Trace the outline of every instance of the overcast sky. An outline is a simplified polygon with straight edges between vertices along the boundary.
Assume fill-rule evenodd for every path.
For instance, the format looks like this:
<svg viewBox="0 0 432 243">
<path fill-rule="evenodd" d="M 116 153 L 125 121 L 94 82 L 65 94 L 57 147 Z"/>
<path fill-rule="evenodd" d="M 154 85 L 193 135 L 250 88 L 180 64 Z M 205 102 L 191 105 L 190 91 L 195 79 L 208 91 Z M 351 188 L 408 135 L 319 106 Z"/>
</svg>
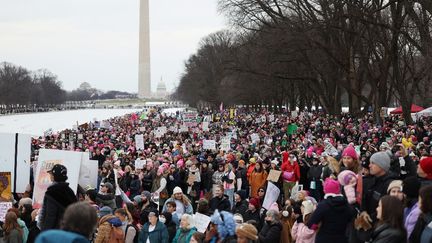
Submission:
<svg viewBox="0 0 432 243">
<path fill-rule="evenodd" d="M 81 82 L 87 82 L 96 88 L 104 90 L 119 90 L 133 92 L 137 92 L 138 58 L 139 0 L 76 0 L 70 1 L 60 0 L 16 1 L 1 0 L 0 15 L 0 62 L 7 61 L 34 70 L 45 68 L 56 74 L 63 83 L 63 87 L 67 90 L 76 89 Z M 157 83 L 162 76 L 170 91 L 178 84 L 180 75 L 184 70 L 184 61 L 197 50 L 199 41 L 207 35 L 224 28 L 226 23 L 225 18 L 217 13 L 217 0 L 150 0 L 151 70 L 152 90 L 155 91 Z"/>
</svg>

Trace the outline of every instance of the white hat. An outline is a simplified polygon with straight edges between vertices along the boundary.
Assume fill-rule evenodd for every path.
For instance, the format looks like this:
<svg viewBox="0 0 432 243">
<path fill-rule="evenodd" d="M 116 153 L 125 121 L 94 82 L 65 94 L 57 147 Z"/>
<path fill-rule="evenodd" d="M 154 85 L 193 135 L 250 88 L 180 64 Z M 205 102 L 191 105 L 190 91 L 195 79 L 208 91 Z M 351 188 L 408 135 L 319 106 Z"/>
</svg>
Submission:
<svg viewBox="0 0 432 243">
<path fill-rule="evenodd" d="M 183 193 L 183 192 L 181 188 L 177 186 L 176 186 L 173 191 L 173 194 L 180 193 L 184 194 Z"/>
<path fill-rule="evenodd" d="M 273 164 L 278 165 L 279 163 L 276 157 L 275 159 L 270 162 Z"/>
<path fill-rule="evenodd" d="M 313 203 L 309 200 L 306 200 L 302 202 L 302 206 L 304 207 L 304 211 L 303 215 L 307 215 L 313 212 L 314 211 L 314 207 Z"/>
</svg>

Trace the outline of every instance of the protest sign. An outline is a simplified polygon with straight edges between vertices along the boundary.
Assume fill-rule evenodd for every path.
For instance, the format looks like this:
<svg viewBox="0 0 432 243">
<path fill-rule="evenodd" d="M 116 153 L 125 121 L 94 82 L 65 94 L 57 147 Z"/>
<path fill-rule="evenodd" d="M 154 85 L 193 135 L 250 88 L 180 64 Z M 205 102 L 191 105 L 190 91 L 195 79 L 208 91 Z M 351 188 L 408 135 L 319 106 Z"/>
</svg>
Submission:
<svg viewBox="0 0 432 243">
<path fill-rule="evenodd" d="M 272 169 L 272 171 L 271 169 L 267 178 L 267 180 L 275 182 L 278 182 L 281 174 L 281 171 L 275 170 Z"/>
<path fill-rule="evenodd" d="M 215 140 L 203 140 L 203 149 L 206 150 L 216 150 L 216 144 Z"/>
<path fill-rule="evenodd" d="M 11 207 L 12 209 L 12 202 L 0 202 L 0 221 L 4 222 L 5 221 L 5 217 L 7 213 L 7 212 Z"/>
<path fill-rule="evenodd" d="M 269 115 L 269 122 L 273 122 L 275 120 L 274 115 Z"/>
<path fill-rule="evenodd" d="M 230 138 L 222 138 L 221 141 L 220 149 L 226 152 L 230 151 L 231 149 L 230 142 Z"/>
<path fill-rule="evenodd" d="M 79 140 L 83 140 L 83 134 L 78 134 L 78 138 Z"/>
<path fill-rule="evenodd" d="M 325 145 L 325 147 L 324 151 L 329 155 L 334 156 L 338 155 L 338 151 L 330 142 L 326 141 L 324 141 Z"/>
<path fill-rule="evenodd" d="M 209 224 L 211 220 L 212 219 L 208 216 L 200 213 L 195 213 L 195 214 L 193 217 L 193 225 L 197 230 L 198 232 L 205 233 Z"/>
<path fill-rule="evenodd" d="M 11 191 L 18 193 L 25 193 L 26 187 L 30 182 L 30 166 L 31 144 L 31 136 L 29 135 L 14 133 L 16 134 L 8 134 L 0 133 L 0 171 L 5 172 L 11 172 Z"/>
<path fill-rule="evenodd" d="M 272 204 L 277 201 L 278 198 L 280 193 L 280 189 L 271 182 L 269 180 L 267 187 L 266 194 L 263 203 L 263 207 L 268 210 L 269 210 Z"/>
<path fill-rule="evenodd" d="M 109 129 L 110 127 L 110 122 L 106 120 L 102 120 L 104 121 L 101 121 L 100 126 L 100 128 Z"/>
<path fill-rule="evenodd" d="M 5 202 L 10 201 L 13 197 L 12 198 L 11 185 L 11 173 L 9 172 L 0 172 L 0 202 Z"/>
<path fill-rule="evenodd" d="M 88 153 L 77 152 L 71 151 L 57 150 L 41 149 L 39 152 L 39 156 L 37 166 L 35 179 L 34 183 L 33 204 L 34 208 L 40 208 L 43 200 L 44 195 L 48 186 L 52 184 L 48 171 L 52 169 L 55 164 L 60 164 L 64 165 L 67 169 L 68 182 L 71 189 L 76 193 L 77 191 L 78 182 L 80 171 L 81 163 L 83 156 L 88 160 Z"/>
<path fill-rule="evenodd" d="M 97 187 L 98 173 L 98 161 L 96 160 L 92 160 L 83 157 L 81 164 L 80 172 L 78 182 L 79 185 L 84 188 L 95 188 Z"/>
<path fill-rule="evenodd" d="M 292 119 L 293 118 L 297 118 L 298 116 L 298 112 L 296 111 L 292 111 L 291 114 Z"/>
<path fill-rule="evenodd" d="M 256 133 L 254 133 L 250 135 L 252 143 L 256 143 L 260 141 L 259 135 Z"/>
<path fill-rule="evenodd" d="M 139 130 L 141 132 L 145 132 L 146 130 L 146 128 L 144 127 L 140 127 Z"/>
<path fill-rule="evenodd" d="M 197 119 L 198 113 L 194 111 L 190 111 L 192 112 L 184 112 L 182 116 L 183 118 L 184 125 L 186 125 L 188 127 L 193 127 L 197 126 Z"/>
<path fill-rule="evenodd" d="M 297 132 L 298 127 L 297 124 L 291 123 L 293 124 L 289 124 L 287 129 L 287 133 L 288 135 L 292 135 Z"/>
<path fill-rule="evenodd" d="M 135 138 L 136 149 L 139 150 L 143 151 L 144 149 L 144 138 L 143 134 L 137 134 L 136 133 Z"/>
<path fill-rule="evenodd" d="M 179 129 L 179 133 L 186 132 L 188 132 L 188 127 L 185 125 L 181 125 Z"/>
<path fill-rule="evenodd" d="M 202 122 L 202 130 L 205 131 L 209 131 L 209 122 Z"/>
<path fill-rule="evenodd" d="M 146 165 L 146 160 L 136 159 L 135 162 L 135 169 L 144 169 L 144 168 Z"/>
</svg>

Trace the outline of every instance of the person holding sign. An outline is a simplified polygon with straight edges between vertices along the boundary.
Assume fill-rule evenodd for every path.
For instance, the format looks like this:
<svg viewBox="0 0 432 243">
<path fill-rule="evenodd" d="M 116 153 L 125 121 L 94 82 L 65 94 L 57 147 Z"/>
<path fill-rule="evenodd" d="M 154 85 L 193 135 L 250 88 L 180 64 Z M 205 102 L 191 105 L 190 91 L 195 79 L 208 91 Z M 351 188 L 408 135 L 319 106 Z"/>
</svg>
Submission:
<svg viewBox="0 0 432 243">
<path fill-rule="evenodd" d="M 67 174 L 67 169 L 64 165 L 56 164 L 52 168 L 48 173 L 50 174 L 50 178 L 53 183 L 48 188 L 44 196 L 42 207 L 39 213 L 38 227 L 43 231 L 50 229 L 56 229 L 60 228 L 60 222 L 65 211 L 67 207 L 73 203 L 77 202 L 77 199 L 73 191 L 69 186 L 69 183 L 65 182 L 68 179 Z"/>
</svg>

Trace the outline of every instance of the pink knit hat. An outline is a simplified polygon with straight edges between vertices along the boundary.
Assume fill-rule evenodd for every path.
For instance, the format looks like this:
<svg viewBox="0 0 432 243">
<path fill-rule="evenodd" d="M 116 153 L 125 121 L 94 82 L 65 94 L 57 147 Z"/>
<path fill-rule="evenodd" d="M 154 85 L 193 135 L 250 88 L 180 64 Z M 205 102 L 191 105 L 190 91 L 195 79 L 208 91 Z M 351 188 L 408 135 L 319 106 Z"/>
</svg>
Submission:
<svg viewBox="0 0 432 243">
<path fill-rule="evenodd" d="M 355 151 L 354 147 L 350 146 L 349 146 L 345 148 L 342 154 L 342 158 L 343 157 L 347 156 L 352 158 L 356 160 L 358 160 L 358 156 L 356 151 Z"/>
<path fill-rule="evenodd" d="M 324 193 L 327 194 L 340 194 L 340 185 L 337 180 L 331 179 L 332 178 L 327 178 L 324 183 Z"/>
</svg>

